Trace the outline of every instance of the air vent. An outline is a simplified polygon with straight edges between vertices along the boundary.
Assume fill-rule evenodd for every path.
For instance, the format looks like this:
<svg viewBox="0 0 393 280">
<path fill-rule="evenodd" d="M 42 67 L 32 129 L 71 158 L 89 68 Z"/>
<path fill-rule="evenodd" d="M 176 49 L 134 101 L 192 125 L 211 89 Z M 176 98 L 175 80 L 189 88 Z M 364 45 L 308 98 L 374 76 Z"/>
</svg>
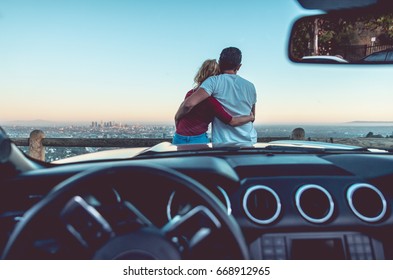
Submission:
<svg viewBox="0 0 393 280">
<path fill-rule="evenodd" d="M 246 192 L 243 199 L 243 207 L 246 214 L 250 219 L 256 223 L 261 224 L 269 224 L 275 221 L 279 217 L 281 210 L 281 203 L 279 198 L 277 194 L 270 188 L 266 186 L 261 185 L 257 185 L 249 188 Z"/>
<path fill-rule="evenodd" d="M 332 217 L 334 210 L 334 203 L 332 198 L 329 192 L 321 186 L 312 184 L 308 184 L 303 186 L 298 189 L 295 196 L 296 206 L 303 218 L 310 222 L 315 223 L 323 223 L 327 221 Z"/>
<path fill-rule="evenodd" d="M 384 216 L 386 212 L 387 208 L 387 204 L 385 199 L 382 193 L 375 187 L 369 184 L 361 183 L 350 186 L 347 192 L 347 199 L 350 207 L 354 214 L 362 220 L 368 222 L 377 222 L 381 220 Z"/>
</svg>

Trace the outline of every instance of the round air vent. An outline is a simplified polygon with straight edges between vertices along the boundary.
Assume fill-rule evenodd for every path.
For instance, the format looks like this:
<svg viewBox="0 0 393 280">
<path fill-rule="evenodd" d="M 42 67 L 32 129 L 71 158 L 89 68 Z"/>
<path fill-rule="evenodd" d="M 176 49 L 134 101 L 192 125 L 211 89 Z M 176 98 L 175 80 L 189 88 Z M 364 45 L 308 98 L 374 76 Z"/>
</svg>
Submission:
<svg viewBox="0 0 393 280">
<path fill-rule="evenodd" d="M 257 185 L 252 187 L 247 190 L 244 196 L 243 201 L 243 207 L 246 214 L 250 219 L 256 223 L 261 224 L 269 224 L 273 222 L 277 219 L 280 214 L 281 210 L 281 203 L 279 198 L 277 194 L 270 188 L 266 186 L 261 185 Z"/>
<path fill-rule="evenodd" d="M 312 184 L 308 184 L 301 187 L 297 190 L 295 197 L 296 206 L 303 218 L 310 222 L 315 223 L 323 223 L 327 221 L 332 217 L 334 210 L 334 203 L 332 198 L 329 192 L 321 186 Z"/>
<path fill-rule="evenodd" d="M 354 214 L 362 220 L 368 222 L 377 222 L 381 220 L 384 216 L 386 212 L 387 208 L 387 204 L 385 199 L 382 193 L 375 187 L 370 184 L 361 183 L 352 185 L 348 188 L 347 195 L 347 199 L 350 207 Z"/>
</svg>

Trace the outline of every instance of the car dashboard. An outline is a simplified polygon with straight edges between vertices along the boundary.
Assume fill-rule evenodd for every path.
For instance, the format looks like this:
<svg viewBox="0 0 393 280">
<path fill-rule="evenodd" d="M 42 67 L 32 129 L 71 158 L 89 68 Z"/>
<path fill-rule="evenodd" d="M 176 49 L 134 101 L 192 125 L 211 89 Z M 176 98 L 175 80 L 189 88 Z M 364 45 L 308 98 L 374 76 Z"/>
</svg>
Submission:
<svg viewBox="0 0 393 280">
<path fill-rule="evenodd" d="M 250 259 L 350 259 L 354 260 L 367 259 L 393 259 L 393 218 L 392 214 L 393 186 L 393 158 L 390 154 L 355 153 L 308 154 L 294 153 L 271 153 L 259 154 L 243 152 L 177 156 L 109 161 L 91 162 L 61 165 L 25 172 L 18 175 L 1 179 L 0 198 L 0 251 L 4 250 L 12 231 L 28 209 L 38 203 L 57 185 L 78 173 L 89 169 L 109 167 L 127 162 L 136 162 L 141 165 L 147 163 L 175 170 L 197 181 L 211 192 L 222 204 L 227 214 L 232 216 L 240 227 L 248 248 Z M 147 178 L 135 178 L 135 180 L 114 184 L 109 192 L 100 192 L 100 183 L 95 186 L 97 193 L 93 195 L 108 201 L 120 196 L 124 200 L 129 201 L 144 213 L 156 226 L 163 226 L 177 215 L 182 215 L 199 204 L 199 200 L 191 197 L 180 189 L 175 190 L 164 182 L 160 184 Z"/>
</svg>

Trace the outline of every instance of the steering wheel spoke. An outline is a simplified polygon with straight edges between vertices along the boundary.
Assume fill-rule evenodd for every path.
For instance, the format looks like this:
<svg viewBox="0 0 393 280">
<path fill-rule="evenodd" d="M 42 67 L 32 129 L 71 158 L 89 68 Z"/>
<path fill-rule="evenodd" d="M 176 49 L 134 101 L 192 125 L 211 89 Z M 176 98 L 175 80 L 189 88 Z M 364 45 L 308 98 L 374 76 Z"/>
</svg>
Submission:
<svg viewBox="0 0 393 280">
<path fill-rule="evenodd" d="M 92 206 L 87 203 L 81 196 L 73 196 L 67 203 L 60 214 L 61 219 L 69 232 L 80 244 L 86 248 L 96 248 L 108 241 L 114 234 L 112 228 L 105 218 Z"/>
<path fill-rule="evenodd" d="M 123 201 L 118 203 L 109 205 L 105 205 L 99 208 L 99 210 L 109 223 L 116 235 L 124 234 L 136 231 L 144 227 L 150 227 L 154 224 L 137 208 L 131 203 L 127 201 Z"/>
<path fill-rule="evenodd" d="M 215 231 L 221 229 L 222 226 L 219 220 L 207 207 L 201 205 L 192 209 L 184 215 L 177 215 L 161 229 L 164 235 L 178 246 L 179 250 L 184 254 L 190 254 L 195 248 Z"/>
</svg>

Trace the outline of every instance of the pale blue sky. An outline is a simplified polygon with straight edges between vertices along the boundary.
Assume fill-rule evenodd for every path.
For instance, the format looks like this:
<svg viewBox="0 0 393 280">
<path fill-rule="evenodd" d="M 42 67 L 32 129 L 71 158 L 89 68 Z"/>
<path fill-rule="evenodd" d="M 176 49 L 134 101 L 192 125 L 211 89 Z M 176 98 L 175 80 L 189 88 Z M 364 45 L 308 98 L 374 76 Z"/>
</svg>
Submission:
<svg viewBox="0 0 393 280">
<path fill-rule="evenodd" d="M 392 120 L 391 106 L 393 98 L 390 90 L 390 67 L 347 67 L 299 65 L 289 62 L 286 55 L 289 27 L 298 16 L 310 13 L 301 9 L 295 0 L 246 0 L 242 1 L 226 0 L 141 0 L 1 0 L 0 5 L 0 95 L 2 102 L 0 121 L 43 119 L 57 121 L 83 121 L 172 122 L 175 113 L 186 92 L 193 86 L 193 77 L 204 59 L 217 58 L 224 47 L 235 46 L 243 51 L 243 65 L 238 74 L 252 81 L 256 85 L 258 97 L 256 123 L 283 123 L 283 122 L 306 123 L 324 122 L 329 123 L 357 120 Z"/>
</svg>

